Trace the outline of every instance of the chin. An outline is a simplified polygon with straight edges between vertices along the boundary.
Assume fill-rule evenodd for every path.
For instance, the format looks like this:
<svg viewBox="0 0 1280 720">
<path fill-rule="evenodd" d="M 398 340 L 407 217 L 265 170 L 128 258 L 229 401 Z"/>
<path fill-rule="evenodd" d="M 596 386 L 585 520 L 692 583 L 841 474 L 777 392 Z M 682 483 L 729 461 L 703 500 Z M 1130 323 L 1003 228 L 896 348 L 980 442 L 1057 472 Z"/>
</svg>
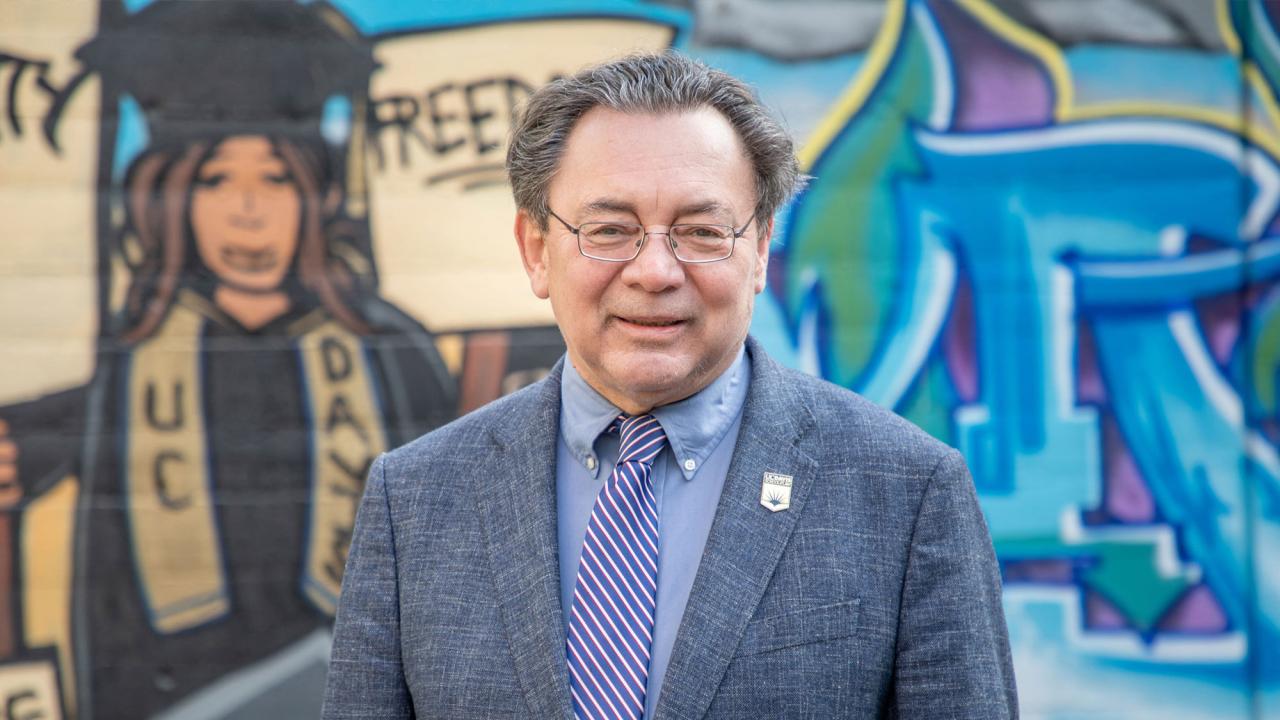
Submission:
<svg viewBox="0 0 1280 720">
<path fill-rule="evenodd" d="M 258 276 L 251 277 L 225 278 L 222 282 L 232 288 L 250 294 L 265 294 L 272 293 L 280 289 L 283 278 L 265 278 Z"/>
<path fill-rule="evenodd" d="M 698 365 L 690 358 L 676 357 L 660 352 L 653 352 L 631 357 L 617 366 L 618 371 L 612 374 L 623 382 L 619 384 L 628 390 L 629 394 L 650 396 L 655 395 L 661 396 L 673 393 L 678 393 L 681 389 L 697 382 Z"/>
</svg>

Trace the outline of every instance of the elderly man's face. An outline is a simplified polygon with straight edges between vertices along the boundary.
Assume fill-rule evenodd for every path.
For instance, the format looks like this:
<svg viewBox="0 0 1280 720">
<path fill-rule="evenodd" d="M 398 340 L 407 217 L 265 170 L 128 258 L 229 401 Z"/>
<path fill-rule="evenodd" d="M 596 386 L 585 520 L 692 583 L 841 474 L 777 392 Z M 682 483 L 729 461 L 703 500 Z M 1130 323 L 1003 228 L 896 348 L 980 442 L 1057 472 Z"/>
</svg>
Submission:
<svg viewBox="0 0 1280 720">
<path fill-rule="evenodd" d="M 705 264 L 684 264 L 676 260 L 664 234 L 649 235 L 637 258 L 625 263 L 602 262 L 580 255 L 574 235 L 553 218 L 545 231 L 523 211 L 517 215 L 516 233 L 533 290 L 539 297 L 549 298 L 575 367 L 594 388 L 625 411 L 635 414 L 689 396 L 707 385 L 730 365 L 747 332 L 755 295 L 764 288 L 770 226 L 752 222 L 728 259 Z M 677 223 L 711 223 L 743 228 L 755 210 L 754 170 L 729 122 L 711 108 L 676 114 L 631 115 L 597 107 L 583 116 L 573 130 L 548 194 L 551 209 L 571 224 L 601 221 L 640 223 L 653 232 Z"/>
</svg>

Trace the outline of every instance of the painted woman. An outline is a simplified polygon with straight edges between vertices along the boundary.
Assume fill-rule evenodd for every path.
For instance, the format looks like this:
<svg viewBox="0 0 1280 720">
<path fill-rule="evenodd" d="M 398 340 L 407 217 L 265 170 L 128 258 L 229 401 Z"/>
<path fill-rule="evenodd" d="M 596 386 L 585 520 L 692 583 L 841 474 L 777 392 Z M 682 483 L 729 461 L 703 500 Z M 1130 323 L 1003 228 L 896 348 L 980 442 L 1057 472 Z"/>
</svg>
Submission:
<svg viewBox="0 0 1280 720">
<path fill-rule="evenodd" d="M 188 704 L 226 703 L 227 710 L 249 706 L 264 689 L 258 680 L 328 626 L 337 597 L 354 515 L 368 466 L 378 454 L 452 418 L 456 404 L 454 385 L 427 331 L 374 293 L 374 275 L 360 224 L 343 215 L 345 147 L 326 139 L 321 126 L 360 102 L 374 65 L 370 52 L 330 6 L 277 1 L 189 2 L 158 0 L 83 46 L 78 57 L 113 89 L 130 95 L 145 118 L 149 137 L 116 190 L 126 218 L 116 237 L 131 272 L 121 312 L 102 339 L 96 376 L 83 396 L 84 443 L 78 454 L 75 541 L 71 554 L 70 632 L 59 649 L 66 704 L 78 706 L 80 716 L 141 717 Z"/>
</svg>

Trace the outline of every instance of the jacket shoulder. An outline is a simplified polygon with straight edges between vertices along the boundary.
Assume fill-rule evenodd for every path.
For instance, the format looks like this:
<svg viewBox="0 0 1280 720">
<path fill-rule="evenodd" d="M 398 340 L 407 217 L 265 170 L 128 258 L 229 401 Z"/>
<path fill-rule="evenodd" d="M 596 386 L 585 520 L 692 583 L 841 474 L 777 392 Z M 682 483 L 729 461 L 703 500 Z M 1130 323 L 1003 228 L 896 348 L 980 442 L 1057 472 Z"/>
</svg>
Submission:
<svg viewBox="0 0 1280 720">
<path fill-rule="evenodd" d="M 843 457 L 866 467 L 893 466 L 900 470 L 914 470 L 928 475 L 945 457 L 957 453 L 954 449 L 894 412 L 876 404 L 853 391 L 796 370 L 777 367 L 781 380 L 792 386 L 794 393 L 811 415 L 825 455 Z"/>
</svg>

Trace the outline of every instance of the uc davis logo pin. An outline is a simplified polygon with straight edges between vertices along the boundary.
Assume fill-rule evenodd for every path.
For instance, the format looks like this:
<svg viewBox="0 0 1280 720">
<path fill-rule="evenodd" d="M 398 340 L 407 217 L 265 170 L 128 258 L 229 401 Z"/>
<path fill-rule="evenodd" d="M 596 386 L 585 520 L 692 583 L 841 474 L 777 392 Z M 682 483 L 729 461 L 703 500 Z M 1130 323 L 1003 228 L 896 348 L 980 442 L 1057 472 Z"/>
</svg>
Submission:
<svg viewBox="0 0 1280 720">
<path fill-rule="evenodd" d="M 773 512 L 778 512 L 790 508 L 791 491 L 793 482 L 792 476 L 766 472 L 763 476 L 760 501 L 761 505 Z"/>
</svg>

